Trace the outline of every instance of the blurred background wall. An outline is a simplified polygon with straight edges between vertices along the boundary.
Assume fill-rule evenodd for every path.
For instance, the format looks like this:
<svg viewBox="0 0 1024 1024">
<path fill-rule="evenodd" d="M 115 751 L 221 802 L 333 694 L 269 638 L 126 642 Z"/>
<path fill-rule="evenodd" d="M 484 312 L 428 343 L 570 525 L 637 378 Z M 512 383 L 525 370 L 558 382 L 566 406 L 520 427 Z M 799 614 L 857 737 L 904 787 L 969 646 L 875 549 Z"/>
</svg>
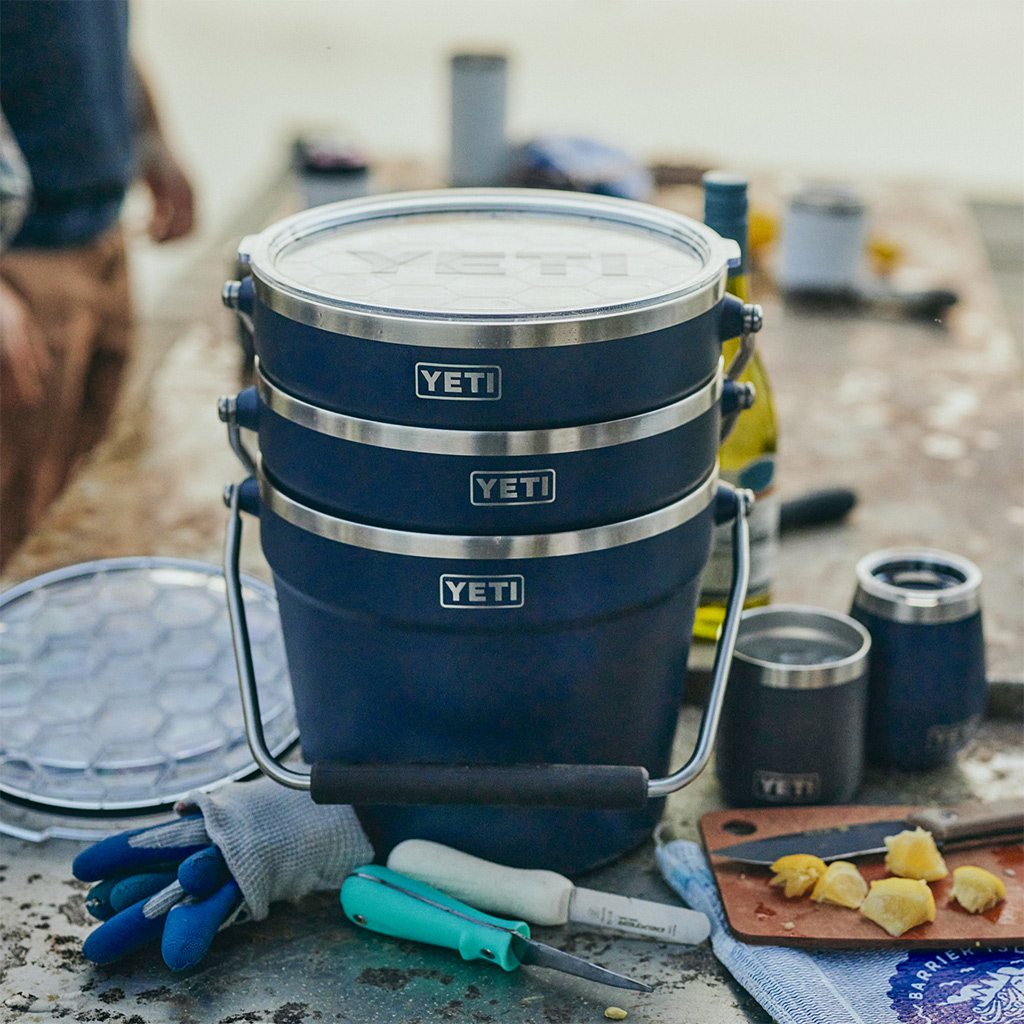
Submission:
<svg viewBox="0 0 1024 1024">
<path fill-rule="evenodd" d="M 1017 200 L 1024 191 L 1024 7 L 1022 0 L 133 0 L 134 45 L 158 90 L 168 127 L 196 175 L 207 232 L 223 222 L 287 158 L 287 145 L 297 128 L 320 125 L 347 128 L 372 157 L 408 155 L 444 162 L 448 136 L 448 56 L 458 48 L 502 49 L 511 57 L 508 109 L 510 137 L 520 139 L 546 132 L 576 132 L 619 144 L 647 159 L 664 158 L 837 178 L 906 178 L 951 184 L 977 197 Z"/>
</svg>

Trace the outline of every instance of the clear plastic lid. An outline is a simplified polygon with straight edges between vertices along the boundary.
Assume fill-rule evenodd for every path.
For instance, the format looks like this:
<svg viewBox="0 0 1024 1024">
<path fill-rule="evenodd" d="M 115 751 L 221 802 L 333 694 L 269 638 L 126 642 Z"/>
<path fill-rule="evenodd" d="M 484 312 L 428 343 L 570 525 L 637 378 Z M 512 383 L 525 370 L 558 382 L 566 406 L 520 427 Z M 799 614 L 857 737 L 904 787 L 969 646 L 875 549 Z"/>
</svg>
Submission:
<svg viewBox="0 0 1024 1024">
<path fill-rule="evenodd" d="M 365 314 L 426 320 L 473 319 L 489 322 L 575 319 L 645 310 L 688 298 L 707 308 L 720 297 L 729 262 L 738 256 L 735 245 L 701 224 L 677 214 L 640 203 L 571 193 L 512 190 L 450 190 L 360 199 L 314 209 L 278 223 L 250 241 L 252 251 L 243 253 L 263 291 L 275 293 L 270 305 L 290 316 L 303 301 Z"/>
<path fill-rule="evenodd" d="M 10 589 L 0 601 L 0 716 L 0 794 L 36 807 L 102 814 L 166 807 L 195 789 L 209 789 L 256 771 L 243 725 L 221 569 L 178 558 L 126 558 L 84 563 L 41 576 Z M 263 720 L 269 743 L 278 754 L 296 741 L 297 730 L 275 596 L 267 584 L 245 577 L 247 615 L 261 684 Z"/>
</svg>

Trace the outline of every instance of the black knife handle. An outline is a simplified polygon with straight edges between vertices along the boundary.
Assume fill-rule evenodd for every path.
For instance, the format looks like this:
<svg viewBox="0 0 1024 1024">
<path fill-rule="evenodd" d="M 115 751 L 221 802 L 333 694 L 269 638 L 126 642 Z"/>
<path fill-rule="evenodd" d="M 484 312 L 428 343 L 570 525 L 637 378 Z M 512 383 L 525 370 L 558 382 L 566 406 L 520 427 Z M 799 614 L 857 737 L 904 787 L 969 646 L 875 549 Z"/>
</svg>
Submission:
<svg viewBox="0 0 1024 1024">
<path fill-rule="evenodd" d="M 829 524 L 841 521 L 857 505 L 857 495 L 853 490 L 843 487 L 816 490 L 781 503 L 779 529 L 782 534 L 798 529 Z"/>
</svg>

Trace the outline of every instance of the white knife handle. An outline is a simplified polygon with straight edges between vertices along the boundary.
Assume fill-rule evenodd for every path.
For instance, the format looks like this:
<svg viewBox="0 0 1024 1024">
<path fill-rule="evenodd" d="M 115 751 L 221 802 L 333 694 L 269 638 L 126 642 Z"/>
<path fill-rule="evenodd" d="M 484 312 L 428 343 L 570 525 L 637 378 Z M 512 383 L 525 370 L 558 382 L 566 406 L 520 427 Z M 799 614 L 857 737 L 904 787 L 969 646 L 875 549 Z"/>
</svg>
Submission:
<svg viewBox="0 0 1024 1024">
<path fill-rule="evenodd" d="M 704 913 L 687 908 L 576 887 L 571 908 L 571 919 L 577 922 L 608 928 L 628 934 L 638 935 L 662 941 L 683 944 L 698 944 L 708 938 L 710 933 L 710 920 Z"/>
<path fill-rule="evenodd" d="M 413 839 L 400 842 L 388 856 L 387 867 L 416 880 L 426 883 L 478 909 L 540 925 L 561 925 L 567 922 L 574 885 L 569 879 L 551 871 L 518 869 L 496 864 L 431 841 Z"/>
</svg>

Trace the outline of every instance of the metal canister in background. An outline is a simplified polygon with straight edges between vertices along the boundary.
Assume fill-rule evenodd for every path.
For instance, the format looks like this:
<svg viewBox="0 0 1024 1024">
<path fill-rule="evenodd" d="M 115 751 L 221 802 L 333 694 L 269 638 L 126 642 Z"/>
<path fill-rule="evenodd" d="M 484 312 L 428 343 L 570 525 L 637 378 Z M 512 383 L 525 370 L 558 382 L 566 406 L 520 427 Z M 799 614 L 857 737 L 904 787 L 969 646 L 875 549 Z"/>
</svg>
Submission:
<svg viewBox="0 0 1024 1024">
<path fill-rule="evenodd" d="M 744 611 L 735 649 L 716 750 L 716 773 L 727 800 L 737 806 L 838 803 L 850 800 L 862 780 L 870 636 L 859 623 L 844 615 L 816 608 L 793 605 L 773 605 Z"/>
<path fill-rule="evenodd" d="M 451 127 L 449 181 L 453 187 L 493 186 L 504 184 L 508 174 L 508 148 L 505 135 L 506 81 L 507 57 L 496 53 L 459 53 L 451 57 Z"/>
<path fill-rule="evenodd" d="M 860 197 L 850 189 L 830 186 L 815 186 L 802 189 L 792 197 L 788 205 L 780 246 L 780 258 L 776 277 L 781 290 L 793 294 L 834 294 L 854 291 L 860 284 L 864 270 L 863 259 L 866 231 L 866 207 Z"/>
<path fill-rule="evenodd" d="M 873 642 L 866 754 L 872 763 L 906 769 L 926 769 L 949 763 L 972 736 L 985 711 L 986 679 L 980 598 L 981 571 L 970 561 L 959 556 L 931 549 L 888 549 L 864 556 L 856 567 L 857 583 L 851 614 L 869 629 Z"/>
</svg>

